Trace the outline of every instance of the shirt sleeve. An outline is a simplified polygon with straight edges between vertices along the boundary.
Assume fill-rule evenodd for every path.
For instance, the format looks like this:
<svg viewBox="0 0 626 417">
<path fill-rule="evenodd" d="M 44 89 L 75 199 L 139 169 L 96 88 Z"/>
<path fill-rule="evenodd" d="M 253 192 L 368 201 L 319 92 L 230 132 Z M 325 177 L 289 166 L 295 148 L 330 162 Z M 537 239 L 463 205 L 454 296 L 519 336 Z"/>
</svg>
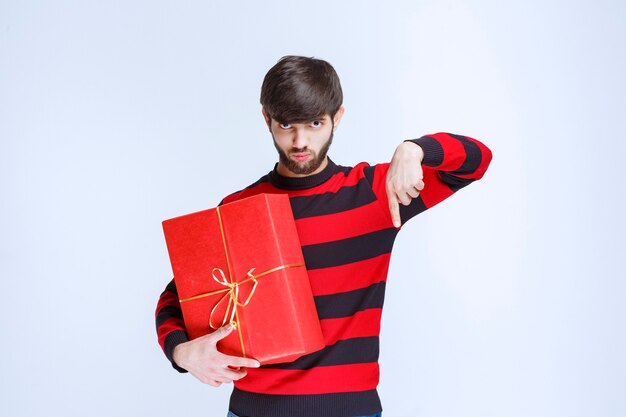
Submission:
<svg viewBox="0 0 626 417">
<path fill-rule="evenodd" d="M 483 143 L 470 137 L 447 133 L 437 133 L 416 139 L 408 140 L 418 145 L 424 150 L 424 158 L 422 162 L 424 188 L 418 197 L 412 200 L 408 206 L 400 205 L 400 214 L 402 224 L 424 211 L 444 200 L 462 188 L 483 177 L 492 159 L 492 153 Z M 378 199 L 386 210 L 391 225 L 392 223 L 388 207 L 388 202 L 386 190 L 386 177 L 390 163 L 383 163 L 365 168 L 365 175 L 371 185 Z"/>
<path fill-rule="evenodd" d="M 184 323 L 175 281 L 172 279 L 160 296 L 157 305 L 155 313 L 156 328 L 159 344 L 168 359 L 174 368 L 180 372 L 188 372 L 176 364 L 173 359 L 173 351 L 176 346 L 189 340 Z"/>
</svg>

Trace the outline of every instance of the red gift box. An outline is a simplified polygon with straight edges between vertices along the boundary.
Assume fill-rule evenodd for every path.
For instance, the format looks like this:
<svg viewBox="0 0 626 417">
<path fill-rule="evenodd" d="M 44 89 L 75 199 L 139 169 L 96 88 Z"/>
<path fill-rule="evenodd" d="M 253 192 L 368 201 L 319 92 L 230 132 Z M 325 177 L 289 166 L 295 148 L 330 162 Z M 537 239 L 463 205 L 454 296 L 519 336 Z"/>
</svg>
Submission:
<svg viewBox="0 0 626 417">
<path fill-rule="evenodd" d="M 301 356 L 324 348 L 324 342 L 288 196 L 284 194 L 260 194 L 214 208 L 166 220 L 162 223 L 188 336 L 192 339 L 209 333 L 229 322 L 235 323 L 235 330 L 225 338 L 218 342 L 218 350 L 226 354 L 253 358 L 264 364 L 292 361 Z"/>
</svg>

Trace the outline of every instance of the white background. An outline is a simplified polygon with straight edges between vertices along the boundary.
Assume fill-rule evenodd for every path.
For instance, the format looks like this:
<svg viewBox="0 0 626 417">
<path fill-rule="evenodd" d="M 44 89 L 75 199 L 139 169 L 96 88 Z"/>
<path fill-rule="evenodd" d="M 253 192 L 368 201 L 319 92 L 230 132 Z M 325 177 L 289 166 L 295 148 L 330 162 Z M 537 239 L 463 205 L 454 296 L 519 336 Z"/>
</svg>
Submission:
<svg viewBox="0 0 626 417">
<path fill-rule="evenodd" d="M 172 275 L 160 224 L 164 219 L 214 206 L 227 194 L 244 187 L 269 171 L 277 159 L 260 113 L 259 92 L 264 73 L 284 54 L 321 57 L 333 63 L 342 80 L 347 111 L 329 154 L 340 165 L 388 160 L 401 140 L 443 130 L 479 138 L 493 150 L 494 160 L 484 179 L 407 224 L 395 243 L 381 337 L 381 395 L 386 416 L 626 416 L 625 243 L 623 162 L 625 151 L 626 3 L 618 1 L 390 1 L 245 2 L 175 1 L 0 1 L 0 7 L 0 267 L 2 294 L 0 305 L 0 413 L 4 416 L 224 416 L 231 386 L 215 389 L 173 371 L 157 345 L 153 316 L 156 300 Z"/>
</svg>

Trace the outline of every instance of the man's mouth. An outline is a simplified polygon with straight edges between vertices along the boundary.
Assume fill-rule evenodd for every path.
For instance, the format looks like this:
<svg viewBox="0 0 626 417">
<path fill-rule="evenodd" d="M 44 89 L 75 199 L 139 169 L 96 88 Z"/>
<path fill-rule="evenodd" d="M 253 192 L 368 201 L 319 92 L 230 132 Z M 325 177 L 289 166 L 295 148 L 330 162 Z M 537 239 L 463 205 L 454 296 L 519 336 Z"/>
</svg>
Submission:
<svg viewBox="0 0 626 417">
<path fill-rule="evenodd" d="M 291 156 L 296 160 L 300 162 L 303 161 L 307 160 L 310 156 L 310 153 L 304 152 L 306 153 L 292 153 Z"/>
</svg>

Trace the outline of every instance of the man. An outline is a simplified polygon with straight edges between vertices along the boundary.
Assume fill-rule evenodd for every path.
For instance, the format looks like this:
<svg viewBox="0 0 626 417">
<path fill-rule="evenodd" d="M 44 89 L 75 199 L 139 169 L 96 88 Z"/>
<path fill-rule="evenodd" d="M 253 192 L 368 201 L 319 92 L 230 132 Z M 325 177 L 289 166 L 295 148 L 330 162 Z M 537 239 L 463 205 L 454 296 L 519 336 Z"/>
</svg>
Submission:
<svg viewBox="0 0 626 417">
<path fill-rule="evenodd" d="M 440 133 L 402 142 L 397 148 L 390 162 L 371 166 L 365 162 L 349 168 L 337 165 L 326 155 L 344 113 L 342 91 L 338 77 L 330 63 L 312 58 L 289 56 L 283 58 L 266 74 L 261 91 L 262 112 L 279 155 L 279 161 L 271 172 L 248 187 L 225 198 L 221 203 L 227 203 L 259 193 L 285 193 L 289 196 L 326 345 L 324 349 L 291 362 L 260 367 L 255 360 L 224 355 L 217 351 L 215 343 L 233 330 L 227 325 L 208 335 L 188 342 L 174 281 L 170 282 L 160 298 L 156 313 L 159 343 L 174 367 L 181 372 L 188 371 L 202 382 L 214 386 L 235 381 L 228 416 L 251 417 L 333 417 L 379 416 L 382 410 L 376 388 L 379 378 L 378 362 L 380 322 L 391 249 L 401 224 L 451 195 L 458 190 L 483 176 L 491 160 L 491 153 L 485 145 L 469 137 Z"/>
</svg>

